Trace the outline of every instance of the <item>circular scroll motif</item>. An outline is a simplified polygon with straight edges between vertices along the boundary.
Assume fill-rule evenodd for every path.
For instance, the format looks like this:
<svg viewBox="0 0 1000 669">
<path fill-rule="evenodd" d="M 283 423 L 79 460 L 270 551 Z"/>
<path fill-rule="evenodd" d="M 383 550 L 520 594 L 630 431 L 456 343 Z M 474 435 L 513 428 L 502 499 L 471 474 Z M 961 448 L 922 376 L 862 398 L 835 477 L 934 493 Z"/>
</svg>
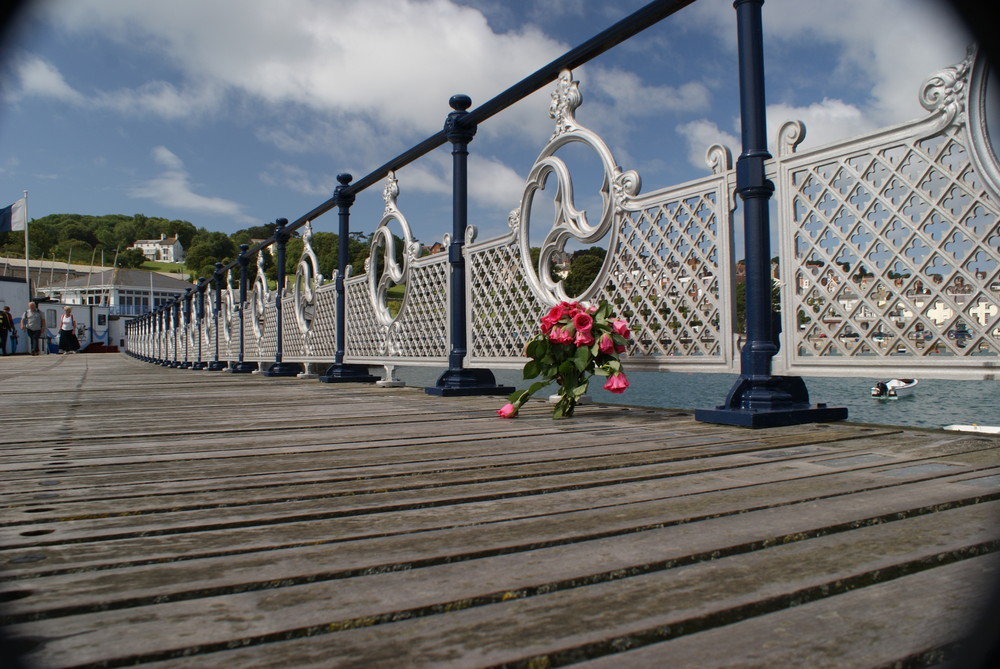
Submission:
<svg viewBox="0 0 1000 669">
<path fill-rule="evenodd" d="M 215 296 L 213 288 L 209 287 L 206 291 L 203 297 L 203 303 L 202 315 L 200 319 L 204 324 L 204 328 L 205 338 L 210 342 L 214 341 L 213 335 L 217 323 L 216 316 L 214 312 Z M 209 306 L 204 306 L 206 301 Z"/>
<path fill-rule="evenodd" d="M 621 171 L 610 150 L 599 136 L 580 125 L 574 117 L 574 111 L 583 101 L 570 72 L 564 71 L 558 80 L 549 114 L 556 122 L 555 132 L 534 163 L 524 187 L 519 208 L 510 214 L 509 223 L 512 228 L 519 227 L 522 263 L 526 271 L 526 277 L 533 289 L 542 299 L 551 304 L 564 300 L 589 298 L 606 280 L 615 250 L 618 225 L 628 200 L 640 191 L 640 179 L 636 171 Z M 603 181 L 600 191 L 602 203 L 600 217 L 595 225 L 590 223 L 586 211 L 575 207 L 572 174 L 565 162 L 555 154 L 560 149 L 574 143 L 582 144 L 592 150 L 598 157 L 603 170 Z M 578 296 L 567 296 L 562 280 L 553 276 L 551 270 L 553 257 L 564 252 L 567 241 L 574 240 L 587 247 L 605 238 L 609 239 L 605 261 L 591 285 Z M 545 189 L 546 182 L 551 175 L 555 182 L 554 204 L 555 210 L 554 219 L 542 243 L 537 267 L 531 262 L 530 245 L 531 208 L 536 193 Z"/>
<path fill-rule="evenodd" d="M 257 272 L 251 297 L 250 312 L 250 319 L 252 328 L 255 336 L 259 341 L 263 339 L 265 334 L 265 317 L 266 305 L 269 295 L 263 264 L 263 256 L 258 254 Z"/>
<path fill-rule="evenodd" d="M 223 325 L 222 332 L 226 337 L 226 342 L 233 341 L 233 320 L 236 316 L 236 297 L 233 293 L 233 285 L 227 269 L 226 274 L 226 289 L 222 291 L 222 321 Z"/>
<path fill-rule="evenodd" d="M 322 285 L 324 278 L 319 270 L 319 261 L 312 247 L 312 241 L 313 235 L 311 223 L 307 222 L 302 236 L 303 242 L 303 249 L 292 284 L 293 302 L 296 321 L 301 332 L 305 335 L 310 333 L 316 310 L 316 290 Z"/>
<path fill-rule="evenodd" d="M 232 341 L 232 323 L 236 312 L 235 299 L 231 285 L 229 273 L 227 271 L 226 280 L 226 288 L 222 294 L 222 302 L 221 307 L 224 326 L 223 333 L 227 342 Z"/>
<path fill-rule="evenodd" d="M 983 52 L 979 51 L 972 56 L 971 73 L 969 77 L 967 110 L 968 114 L 967 129 L 968 133 L 971 159 L 977 172 L 982 176 L 983 185 L 994 199 L 1000 205 L 1000 162 L 997 155 L 997 146 L 1000 142 L 1000 103 L 996 102 L 1000 94 L 1000 78 L 995 68 L 991 67 L 989 60 Z M 991 136 L 991 129 L 996 132 L 996 136 Z"/>
<path fill-rule="evenodd" d="M 370 253 L 365 265 L 368 276 L 369 297 L 379 323 L 385 327 L 389 328 L 405 309 L 405 298 L 397 314 L 393 316 L 388 306 L 388 290 L 396 285 L 406 283 L 411 261 L 418 256 L 420 245 L 414 241 L 408 222 L 396 205 L 399 189 L 394 173 L 389 173 L 383 194 L 385 208 L 383 216 L 372 235 L 370 245 Z M 390 226 L 394 221 L 402 230 L 402 253 L 397 252 L 396 238 L 393 234 Z M 396 259 L 401 255 L 401 262 Z"/>
</svg>

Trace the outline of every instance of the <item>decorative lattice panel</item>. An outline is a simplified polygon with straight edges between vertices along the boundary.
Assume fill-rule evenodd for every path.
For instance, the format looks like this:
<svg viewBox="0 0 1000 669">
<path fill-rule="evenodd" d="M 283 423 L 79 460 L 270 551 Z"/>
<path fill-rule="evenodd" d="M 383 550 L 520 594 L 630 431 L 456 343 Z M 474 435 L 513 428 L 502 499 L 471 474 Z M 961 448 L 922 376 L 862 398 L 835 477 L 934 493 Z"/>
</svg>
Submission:
<svg viewBox="0 0 1000 669">
<path fill-rule="evenodd" d="M 351 278 L 346 284 L 346 309 L 349 314 L 347 338 L 352 358 L 367 359 L 380 358 L 387 355 L 386 340 L 387 329 L 378 320 L 367 289 L 366 276 Z"/>
<path fill-rule="evenodd" d="M 248 292 L 247 308 L 244 315 L 245 361 L 274 362 L 276 350 L 276 308 L 271 293 L 263 294 L 258 290 L 259 286 Z"/>
<path fill-rule="evenodd" d="M 781 130 L 779 170 L 779 191 L 783 208 L 783 294 L 787 368 L 814 366 L 911 366 L 919 361 L 920 367 L 981 368 L 983 358 L 1000 356 L 1000 210 L 970 160 L 964 114 L 955 105 L 958 96 L 932 93 L 935 87 L 960 84 L 968 70 L 968 62 L 927 80 L 923 101 L 933 112 L 929 118 L 804 154 L 793 153 L 803 133 L 800 124 L 788 124 Z"/>
<path fill-rule="evenodd" d="M 421 246 L 414 240 L 407 221 L 397 205 L 399 187 L 394 174 L 389 173 L 383 194 L 385 205 L 383 215 L 372 236 L 370 252 L 363 276 L 350 278 L 346 281 L 348 322 L 345 356 L 353 362 L 440 362 L 446 358 L 448 351 L 448 270 L 447 255 L 442 253 L 420 258 Z M 405 286 L 402 300 L 393 311 L 389 303 L 389 292 L 397 286 Z M 402 238 L 395 234 L 394 229 L 401 230 Z M 402 246 L 397 248 L 397 239 L 402 239 Z"/>
<path fill-rule="evenodd" d="M 730 201 L 726 179 L 705 180 L 681 193 L 669 191 L 648 198 L 641 209 L 628 212 L 619 229 L 613 269 L 598 296 L 616 306 L 619 313 L 630 322 L 636 333 L 628 353 L 637 365 L 644 367 L 660 367 L 679 357 L 692 361 L 730 366 L 732 319 L 727 304 L 731 304 L 730 239 Z"/>
<path fill-rule="evenodd" d="M 378 318 L 370 296 L 365 277 L 359 277 L 349 280 L 347 306 L 349 315 L 347 356 L 358 361 L 385 360 L 389 362 L 403 360 L 444 361 L 448 353 L 448 266 L 446 253 L 415 261 L 410 267 L 403 304 L 400 311 L 390 325 L 383 324 Z"/>
<path fill-rule="evenodd" d="M 336 292 L 334 283 L 326 283 L 315 292 L 315 316 L 312 322 L 309 344 L 311 351 L 311 356 L 326 360 L 331 359 L 336 355 Z"/>
<path fill-rule="evenodd" d="M 537 333 L 539 320 L 551 305 L 544 304 L 534 292 L 526 278 L 520 248 L 514 235 L 503 241 L 468 247 L 470 316 L 472 332 L 470 339 L 470 360 L 474 363 L 479 359 L 522 357 L 527 342 Z"/>
</svg>

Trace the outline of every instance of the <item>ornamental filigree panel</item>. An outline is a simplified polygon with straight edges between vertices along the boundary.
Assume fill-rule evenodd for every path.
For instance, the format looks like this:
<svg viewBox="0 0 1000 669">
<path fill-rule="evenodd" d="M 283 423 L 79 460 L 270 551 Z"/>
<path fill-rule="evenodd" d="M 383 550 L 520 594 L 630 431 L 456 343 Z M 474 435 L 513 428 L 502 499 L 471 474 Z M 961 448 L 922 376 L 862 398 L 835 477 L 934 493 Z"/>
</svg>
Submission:
<svg viewBox="0 0 1000 669">
<path fill-rule="evenodd" d="M 448 266 L 446 253 L 420 258 L 421 246 L 413 238 L 408 222 L 398 207 L 399 186 L 394 174 L 389 173 L 383 195 L 385 206 L 383 216 L 372 235 L 370 253 L 362 276 L 348 278 L 345 285 L 349 318 L 345 358 L 352 362 L 444 361 L 448 352 L 447 310 L 448 300 Z M 398 286 L 403 286 L 402 299 L 389 299 Z"/>
<path fill-rule="evenodd" d="M 253 290 L 248 293 L 247 306 L 244 316 L 245 360 L 269 362 L 274 360 L 276 352 L 276 307 L 274 301 L 274 293 L 261 286 L 263 282 L 257 282 Z"/>
<path fill-rule="evenodd" d="M 569 71 L 561 73 L 549 111 L 557 127 L 529 173 L 519 207 L 509 215 L 510 236 L 468 247 L 473 357 L 488 362 L 511 362 L 522 357 L 524 344 L 537 333 L 540 316 L 560 300 L 574 299 L 586 303 L 608 301 L 631 326 L 634 333 L 627 352 L 631 368 L 661 369 L 680 368 L 731 371 L 733 367 L 732 269 L 731 256 L 732 173 L 730 152 L 721 146 L 710 147 L 707 157 L 713 176 L 641 196 L 639 174 L 622 170 L 601 138 L 578 123 L 574 115 L 583 98 Z M 571 165 L 562 156 L 563 150 L 582 148 L 590 151 L 604 171 L 596 220 L 577 201 Z M 567 243 L 585 247 L 603 243 L 604 260 L 589 286 L 573 296 L 566 291 Z M 547 188 L 552 193 L 553 220 L 540 222 L 545 236 L 537 250 L 531 249 L 533 203 L 545 197 Z"/>
<path fill-rule="evenodd" d="M 782 267 L 785 345 L 784 352 L 789 370 L 808 365 L 905 366 L 920 361 L 920 368 L 982 369 L 984 357 L 1000 356 L 1000 213 L 992 190 L 972 161 L 965 93 L 974 61 L 972 53 L 966 61 L 929 78 L 922 89 L 921 101 L 932 113 L 923 119 L 813 151 L 794 153 L 805 131 L 801 124 L 785 124 L 779 136 L 778 180 L 782 214 Z M 992 155 L 975 161 L 996 160 Z"/>
</svg>

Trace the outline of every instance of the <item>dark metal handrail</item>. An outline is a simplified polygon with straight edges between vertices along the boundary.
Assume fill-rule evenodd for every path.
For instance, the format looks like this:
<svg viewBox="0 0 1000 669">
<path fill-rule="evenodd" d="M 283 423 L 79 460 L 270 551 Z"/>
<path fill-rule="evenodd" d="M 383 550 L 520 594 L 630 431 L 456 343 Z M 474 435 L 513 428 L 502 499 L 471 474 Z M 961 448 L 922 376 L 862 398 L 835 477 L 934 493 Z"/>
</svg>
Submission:
<svg viewBox="0 0 1000 669">
<path fill-rule="evenodd" d="M 563 69 L 573 69 L 582 65 L 689 5 L 697 0 L 654 0 L 582 44 L 562 55 L 468 113 L 462 122 L 470 126 L 478 125 L 554 81 Z M 400 169 L 448 142 L 445 131 L 442 129 L 349 185 L 346 194 L 355 195 L 384 179 L 389 173 Z M 288 224 L 285 230 L 293 232 L 337 206 L 337 196 L 332 196 L 313 209 Z M 276 242 L 274 235 L 249 248 L 248 254 L 252 255 Z M 235 258 L 223 267 L 223 271 L 238 267 L 238 262 Z"/>
</svg>

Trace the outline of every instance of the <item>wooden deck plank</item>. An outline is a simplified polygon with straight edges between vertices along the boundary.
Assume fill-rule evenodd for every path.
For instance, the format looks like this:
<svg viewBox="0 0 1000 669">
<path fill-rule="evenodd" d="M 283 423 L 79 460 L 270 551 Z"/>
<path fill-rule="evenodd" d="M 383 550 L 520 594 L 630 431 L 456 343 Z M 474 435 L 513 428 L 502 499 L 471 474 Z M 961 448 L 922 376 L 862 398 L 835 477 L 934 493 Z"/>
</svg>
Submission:
<svg viewBox="0 0 1000 669">
<path fill-rule="evenodd" d="M 725 644 L 733 628 L 730 656 L 769 619 L 792 625 L 797 611 L 852 612 L 880 591 L 896 625 L 908 624 L 913 592 L 925 592 L 927 606 L 944 612 L 975 594 L 956 580 L 993 573 L 984 565 L 1000 548 L 1000 438 L 851 424 L 748 430 L 695 423 L 685 411 L 583 406 L 573 420 L 554 422 L 545 403 L 533 401 L 516 421 L 495 418 L 498 398 L 438 398 L 414 389 L 387 389 L 165 369 L 116 355 L 5 359 L 0 375 L 19 378 L 16 391 L 0 383 L 0 399 L 13 413 L 0 457 L 0 617 L 43 668 L 133 659 L 173 666 L 482 666 L 504 662 L 646 662 L 665 642 L 678 657 L 697 657 L 699 644 Z M 845 659 L 875 657 L 862 649 L 815 641 L 823 626 L 801 625 L 761 652 L 765 658 L 805 657 L 818 666 L 841 651 Z M 903 633 L 881 656 L 895 660 L 947 647 L 961 630 L 953 625 L 934 637 Z M 912 614 L 913 630 L 930 623 L 932 609 Z M 845 631 L 868 619 L 849 614 Z"/>
<path fill-rule="evenodd" d="M 560 515 L 557 529 L 551 528 L 552 522 L 545 514 L 488 523 L 491 530 L 484 538 L 480 521 L 443 526 L 441 519 L 428 518 L 423 529 L 409 517 L 418 511 L 400 514 L 395 529 L 381 521 L 374 531 L 368 519 L 358 517 L 324 522 L 309 521 L 269 527 L 231 529 L 221 533 L 206 529 L 185 534 L 149 536 L 88 543 L 35 547 L 5 553 L 8 573 L 41 576 L 75 570 L 93 571 L 151 563 L 170 563 L 219 555 L 238 563 L 237 555 L 316 545 L 337 554 L 338 565 L 356 550 L 379 556 L 397 556 L 404 568 L 408 560 L 433 560 L 438 550 L 446 551 L 450 560 L 460 553 L 463 542 L 477 545 L 480 551 L 524 549 L 533 545 L 563 543 L 590 537 L 625 536 L 644 529 L 691 523 L 692 517 L 678 514 L 670 500 L 628 509 L 626 514 L 617 506 Z M 860 505 L 856 513 L 842 517 L 841 522 L 862 522 L 869 514 L 899 514 L 979 501 L 983 492 L 974 486 L 945 484 L 934 487 L 917 484 L 845 496 L 843 503 Z M 813 499 L 792 506 L 793 513 L 802 513 L 835 522 L 818 510 L 840 508 L 839 497 L 820 501 Z M 731 517 L 740 522 L 748 518 L 741 507 L 708 515 L 707 519 Z M 378 557 L 374 565 L 382 570 L 398 568 L 389 557 Z M 412 558 L 398 557 L 407 543 L 415 543 Z M 347 568 L 364 569 L 372 564 L 347 562 Z M 903 502 L 890 502 L 897 493 Z M 782 514 L 782 505 L 773 509 Z"/>
<path fill-rule="evenodd" d="M 968 506 L 990 510 L 1000 520 L 1000 501 L 974 506 L 973 497 L 960 497 L 961 488 L 950 484 L 932 488 L 911 486 L 846 496 L 822 505 L 810 502 L 700 520 L 696 522 L 629 517 L 622 524 L 620 515 L 602 519 L 582 515 L 563 524 L 561 534 L 553 533 L 546 518 L 509 521 L 485 538 L 478 528 L 458 527 L 438 530 L 416 542 L 412 534 L 343 542 L 336 550 L 336 565 L 327 565 L 325 573 L 316 570 L 330 555 L 329 545 L 301 545 L 239 553 L 231 552 L 189 560 L 137 565 L 125 564 L 116 552 L 117 564 L 103 564 L 102 573 L 82 572 L 40 574 L 29 582 L 33 595 L 10 603 L 5 614 L 8 621 L 42 617 L 46 611 L 80 609 L 84 600 L 92 610 L 124 606 L 119 583 L 129 582 L 128 597 L 133 606 L 144 600 L 191 599 L 211 590 L 229 589 L 236 591 L 267 588 L 270 584 L 342 579 L 362 573 L 401 571 L 444 562 L 451 563 L 489 556 L 536 550 L 539 546 L 564 547 L 576 552 L 584 541 L 620 543 L 626 536 L 633 552 L 648 550 L 652 555 L 666 547 L 687 552 L 676 559 L 696 554 L 725 554 L 749 550 L 754 545 L 777 545 L 796 537 L 816 536 L 843 531 L 845 527 L 880 524 L 927 513 L 927 508 L 960 508 Z"/>
<path fill-rule="evenodd" d="M 101 660 L 113 644 L 118 658 L 162 659 L 194 647 L 202 651 L 223 650 L 227 643 L 248 644 L 308 635 L 309 654 L 321 649 L 330 665 L 386 666 L 404 656 L 410 666 L 447 666 L 460 657 L 459 665 L 487 666 L 551 655 L 572 655 L 609 638 L 648 637 L 659 629 L 709 617 L 741 617 L 849 591 L 854 583 L 874 583 L 955 560 L 955 554 L 972 558 L 1000 542 L 994 509 L 961 509 L 797 542 L 674 568 L 668 554 L 650 552 L 665 542 L 654 542 L 633 554 L 631 544 L 605 542 L 591 554 L 597 558 L 581 564 L 578 550 L 544 550 L 410 571 L 362 576 L 342 581 L 281 588 L 60 618 L 46 635 L 44 622 L 10 625 L 11 634 L 46 638 L 41 651 L 28 656 L 44 666 Z M 616 552 L 632 563 L 633 573 L 607 556 Z M 667 561 L 668 567 L 647 572 L 648 558 Z M 225 656 L 219 666 L 241 666 Z M 951 514 L 961 515 L 957 530 Z M 287 649 L 277 648 L 287 662 Z"/>
<path fill-rule="evenodd" d="M 636 669 L 670 667 L 678 669 L 755 669 L 765 666 L 778 667 L 800 666 L 803 658 L 802 640 L 808 640 L 806 652 L 810 667 L 836 669 L 864 668 L 890 666 L 902 657 L 912 658 L 913 665 L 935 666 L 942 659 L 937 650 L 967 633 L 978 612 L 968 604 L 978 598 L 980 584 L 999 577 L 996 555 L 984 556 L 845 593 L 839 597 L 820 600 L 668 641 L 645 646 L 635 651 L 611 654 L 575 665 L 583 669 L 619 669 L 624 666 Z M 907 625 L 894 624 L 900 610 L 906 611 Z M 973 646 L 976 640 L 969 640 L 964 645 Z"/>
<path fill-rule="evenodd" d="M 189 510 L 172 496 L 154 512 L 144 513 L 120 500 L 118 508 L 77 503 L 61 510 L 54 500 L 46 500 L 42 509 L 57 506 L 43 514 L 27 514 L 0 524 L 0 550 L 36 543 L 42 545 L 117 536 L 124 532 L 143 534 L 190 531 L 189 527 L 234 527 L 312 519 L 382 514 L 413 509 L 434 509 L 438 518 L 454 513 L 461 517 L 473 503 L 491 504 L 506 499 L 524 498 L 515 513 L 537 512 L 556 513 L 598 506 L 605 502 L 612 486 L 617 503 L 669 497 L 680 498 L 677 504 L 690 507 L 690 497 L 700 494 L 729 492 L 734 503 L 744 509 L 787 502 L 789 493 L 795 496 L 842 493 L 863 486 L 894 485 L 909 479 L 929 476 L 918 471 L 891 477 L 867 470 L 829 470 L 809 461 L 762 462 L 739 468 L 736 473 L 699 471 L 684 475 L 670 470 L 624 474 L 617 470 L 557 476 L 543 475 L 410 488 L 386 489 L 385 484 L 369 486 L 366 481 L 348 481 L 340 487 L 326 486 L 328 493 L 312 499 L 289 498 L 269 503 L 253 490 L 243 491 L 248 498 L 231 498 L 229 502 L 196 499 L 202 507 Z M 955 464 L 942 470 L 949 474 L 962 473 L 964 469 Z"/>
</svg>

